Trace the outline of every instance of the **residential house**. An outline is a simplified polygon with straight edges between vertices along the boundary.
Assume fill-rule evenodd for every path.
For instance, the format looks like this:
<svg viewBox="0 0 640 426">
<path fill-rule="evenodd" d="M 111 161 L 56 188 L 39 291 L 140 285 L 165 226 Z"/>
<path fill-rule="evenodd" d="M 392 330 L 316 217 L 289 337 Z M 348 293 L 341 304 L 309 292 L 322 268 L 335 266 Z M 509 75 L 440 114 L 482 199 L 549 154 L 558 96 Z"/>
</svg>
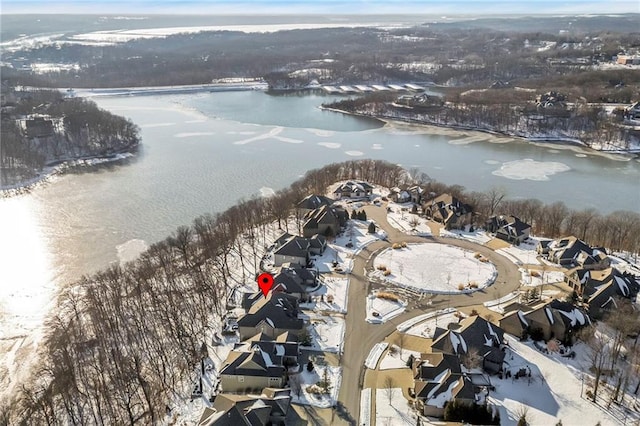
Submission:
<svg viewBox="0 0 640 426">
<path fill-rule="evenodd" d="M 297 236 L 291 236 L 274 249 L 274 266 L 280 266 L 286 263 L 294 263 L 307 266 L 310 261 L 310 239 Z M 279 238 L 276 243 L 281 240 Z"/>
<path fill-rule="evenodd" d="M 283 292 L 297 297 L 300 301 L 305 302 L 310 298 L 309 294 L 318 289 L 319 285 L 317 277 L 311 270 L 301 267 L 300 265 L 287 263 L 282 265 L 279 272 L 274 275 L 274 281 L 273 292 Z"/>
<path fill-rule="evenodd" d="M 518 337 L 522 337 L 526 334 L 539 334 L 546 341 L 550 340 L 554 338 L 561 340 L 568 340 L 575 331 L 586 324 L 591 323 L 589 317 L 582 310 L 567 302 L 562 302 L 555 299 L 551 301 L 539 304 L 533 307 L 522 305 L 518 305 L 518 309 L 513 310 L 503 316 L 500 322 L 500 326 L 505 331 Z"/>
<path fill-rule="evenodd" d="M 284 387 L 286 380 L 286 369 L 282 364 L 278 364 L 274 358 L 270 353 L 264 351 L 261 346 L 256 344 L 251 346 L 250 350 L 233 350 L 229 353 L 222 366 L 219 374 L 221 390 L 226 393 L 233 392 L 257 392 L 268 387 L 274 387 L 279 388 Z"/>
<path fill-rule="evenodd" d="M 317 209 L 324 206 L 331 206 L 335 200 L 322 195 L 318 195 L 312 194 L 306 197 L 302 200 L 296 204 L 296 207 L 303 215 L 309 212 Z"/>
<path fill-rule="evenodd" d="M 485 371 L 492 373 L 496 373 L 502 370 L 502 364 L 505 355 L 501 348 L 504 341 L 504 333 L 502 329 L 494 325 L 477 315 L 465 318 L 461 321 L 458 329 L 454 330 L 450 329 L 434 335 L 433 342 L 431 348 L 433 352 L 440 352 L 454 354 L 460 357 L 467 355 L 471 350 L 475 350 L 482 359 L 482 366 Z"/>
<path fill-rule="evenodd" d="M 610 261 L 604 248 L 598 247 L 593 248 L 583 241 L 573 236 L 569 236 L 548 242 L 544 247 L 540 244 L 537 248 L 538 252 L 547 255 L 548 260 L 566 267 L 571 267 L 580 266 L 587 269 L 604 269 L 610 265 Z"/>
<path fill-rule="evenodd" d="M 285 293 L 277 293 L 269 292 L 266 297 L 258 300 L 248 309 L 247 313 L 239 318 L 237 322 L 240 339 L 244 340 L 254 335 L 260 331 L 273 338 L 285 332 L 289 331 L 294 334 L 298 335 L 304 327 L 304 321 L 298 317 L 299 310 L 298 299 L 294 296 L 289 295 Z"/>
<path fill-rule="evenodd" d="M 410 202 L 414 204 L 420 204 L 424 193 L 424 189 L 419 186 L 416 185 L 412 186 L 407 186 L 397 187 L 391 188 L 389 196 L 394 202 L 399 203 L 405 203 Z"/>
<path fill-rule="evenodd" d="M 565 273 L 565 282 L 574 289 L 588 311 L 589 315 L 596 318 L 601 317 L 603 313 L 617 308 L 617 299 L 626 298 L 631 300 L 635 299 L 640 289 L 640 283 L 637 277 L 630 274 L 625 274 L 612 267 L 601 270 L 586 269 L 581 267 L 577 267 L 570 270 Z"/>
<path fill-rule="evenodd" d="M 462 371 L 460 361 L 456 355 L 439 352 L 422 354 L 414 361 L 412 368 L 414 379 L 414 389 L 416 401 L 416 406 L 425 416 L 443 417 L 446 404 L 454 400 L 470 404 L 476 402 L 474 386 L 471 381 Z"/>
<path fill-rule="evenodd" d="M 423 203 L 422 207 L 426 217 L 442 224 L 448 229 L 456 228 L 460 229 L 472 222 L 472 210 L 471 206 L 462 202 L 456 197 L 449 194 L 442 194 Z"/>
<path fill-rule="evenodd" d="M 283 333 L 275 339 L 262 332 L 260 332 L 255 335 L 242 342 L 235 344 L 233 350 L 244 352 L 249 352 L 258 348 L 270 355 L 273 362 L 277 365 L 281 365 L 287 367 L 298 365 L 298 358 L 300 354 L 299 345 L 297 339 L 293 334 L 287 333 Z M 280 341 L 277 341 L 278 337 Z"/>
<path fill-rule="evenodd" d="M 487 232 L 495 233 L 495 237 L 514 244 L 519 244 L 526 240 L 530 236 L 531 226 L 528 224 L 522 221 L 516 216 L 510 216 L 501 215 L 490 217 L 486 224 Z"/>
<path fill-rule="evenodd" d="M 310 212 L 305 215 L 305 222 L 303 226 L 303 237 L 311 237 L 317 234 L 323 236 L 336 235 L 339 231 L 346 223 L 349 218 L 347 211 L 340 207 L 333 207 L 325 205 Z"/>
<path fill-rule="evenodd" d="M 335 198 L 364 198 L 370 196 L 374 187 L 368 183 L 363 181 L 353 181 L 351 180 L 339 185 L 334 192 Z"/>
<path fill-rule="evenodd" d="M 52 136 L 54 134 L 53 121 L 44 117 L 37 116 L 25 120 L 26 133 L 28 138 L 40 138 Z"/>
<path fill-rule="evenodd" d="M 291 398 L 289 389 L 265 388 L 261 396 L 238 395 L 221 393 L 217 395 L 211 407 L 206 407 L 197 425 L 202 426 L 253 426 L 284 425 L 286 417 L 290 407 Z"/>
<path fill-rule="evenodd" d="M 406 189 L 402 189 L 398 187 L 394 187 L 390 189 L 390 191 L 389 198 L 393 201 L 397 203 L 406 203 L 410 201 L 411 201 L 411 196 L 407 190 Z"/>
</svg>

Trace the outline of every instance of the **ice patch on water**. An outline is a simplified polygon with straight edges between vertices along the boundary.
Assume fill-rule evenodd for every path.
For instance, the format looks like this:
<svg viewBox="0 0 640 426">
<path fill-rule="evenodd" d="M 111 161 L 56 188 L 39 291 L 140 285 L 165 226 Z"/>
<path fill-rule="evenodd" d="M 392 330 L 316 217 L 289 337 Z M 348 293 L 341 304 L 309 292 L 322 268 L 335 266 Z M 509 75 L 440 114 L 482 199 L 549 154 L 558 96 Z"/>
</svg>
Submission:
<svg viewBox="0 0 640 426">
<path fill-rule="evenodd" d="M 269 187 L 261 187 L 259 190 L 261 198 L 262 197 L 267 198 L 275 195 L 275 192 L 273 188 Z"/>
<path fill-rule="evenodd" d="M 216 133 L 214 132 L 193 132 L 191 133 L 179 133 L 174 135 L 174 137 L 179 138 L 195 137 L 200 136 L 208 136 L 213 135 Z"/>
<path fill-rule="evenodd" d="M 274 139 L 283 142 L 287 143 L 300 144 L 304 142 L 304 141 L 298 139 L 294 139 L 280 136 L 279 135 L 284 129 L 284 127 L 279 126 L 275 127 L 268 132 L 249 138 L 234 142 L 232 144 L 238 145 L 242 145 L 257 141 L 268 139 Z"/>
<path fill-rule="evenodd" d="M 337 149 L 341 147 L 341 144 L 339 143 L 323 142 L 319 142 L 318 145 L 323 146 L 330 149 Z"/>
<path fill-rule="evenodd" d="M 571 170 L 569 166 L 563 163 L 555 162 L 539 162 L 532 159 L 522 159 L 503 163 L 500 169 L 493 171 L 491 174 L 514 180 L 521 180 L 546 181 L 550 180 L 549 176 L 559 173 Z"/>
<path fill-rule="evenodd" d="M 470 144 L 475 142 L 484 141 L 488 139 L 489 137 L 485 135 L 477 135 L 475 136 L 470 136 L 465 138 L 459 139 L 453 139 L 448 141 L 449 144 L 454 145 L 465 145 Z"/>
<path fill-rule="evenodd" d="M 363 156 L 364 154 L 363 152 L 355 150 L 351 150 L 349 151 L 345 151 L 345 155 L 346 154 L 350 156 Z"/>
<path fill-rule="evenodd" d="M 577 157 L 580 158 L 586 158 L 587 156 L 586 154 L 582 154 L 579 153 L 574 155 Z"/>
<path fill-rule="evenodd" d="M 373 144 L 371 148 L 371 149 L 376 150 L 382 150 L 383 148 L 381 144 Z"/>
<path fill-rule="evenodd" d="M 120 245 L 116 246 L 117 256 L 121 264 L 123 264 L 135 260 L 142 253 L 148 249 L 149 247 L 145 241 L 140 239 L 132 239 Z"/>
<path fill-rule="evenodd" d="M 326 130 L 310 128 L 308 128 L 304 130 L 306 130 L 311 133 L 317 136 L 322 137 L 330 137 L 334 135 L 335 131 Z"/>
<path fill-rule="evenodd" d="M 168 122 L 166 123 L 158 123 L 144 124 L 139 126 L 142 128 L 148 128 L 165 127 L 172 126 L 176 124 L 177 123 L 172 122 Z"/>
<path fill-rule="evenodd" d="M 258 132 L 252 131 L 227 131 L 226 133 L 230 135 L 236 135 L 234 134 L 245 135 L 253 135 L 257 133 Z"/>
<path fill-rule="evenodd" d="M 488 159 L 490 160 L 485 160 L 484 162 L 485 164 L 494 165 L 500 164 L 500 162 L 496 160 L 494 160 Z"/>
</svg>

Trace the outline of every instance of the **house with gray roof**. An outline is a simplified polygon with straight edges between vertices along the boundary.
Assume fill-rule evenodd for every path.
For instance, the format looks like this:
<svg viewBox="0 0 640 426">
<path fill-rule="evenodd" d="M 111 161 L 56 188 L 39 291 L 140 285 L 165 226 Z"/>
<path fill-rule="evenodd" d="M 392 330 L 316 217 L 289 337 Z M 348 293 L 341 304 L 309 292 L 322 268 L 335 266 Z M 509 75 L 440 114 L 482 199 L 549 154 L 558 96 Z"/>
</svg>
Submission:
<svg viewBox="0 0 640 426">
<path fill-rule="evenodd" d="M 604 269 L 610 265 L 610 261 L 604 248 L 600 247 L 592 247 L 583 241 L 573 236 L 568 236 L 551 241 L 543 248 L 539 251 L 548 255 L 548 260 L 562 266 L 569 267 L 581 266 L 588 269 Z"/>
<path fill-rule="evenodd" d="M 446 404 L 454 400 L 466 403 L 476 403 L 474 384 L 462 371 L 460 361 L 456 355 L 442 352 L 422 353 L 419 358 L 415 359 L 412 366 L 412 370 L 414 378 L 414 390 L 416 401 L 416 406 L 425 416 L 443 417 Z"/>
<path fill-rule="evenodd" d="M 254 426 L 283 425 L 290 408 L 291 397 L 288 389 L 265 388 L 260 396 L 239 395 L 222 393 L 217 395 L 211 407 L 206 407 L 197 425 L 202 426 Z"/>
<path fill-rule="evenodd" d="M 502 346 L 504 341 L 504 331 L 499 327 L 494 325 L 477 315 L 465 318 L 461 321 L 457 330 L 447 330 L 434 339 L 431 348 L 433 352 L 440 352 L 454 354 L 460 357 L 467 355 L 473 348 L 482 358 L 482 366 L 484 370 L 492 373 L 496 373 L 502 370 L 502 364 L 505 355 L 502 350 Z"/>
<path fill-rule="evenodd" d="M 520 244 L 530 236 L 531 226 L 515 216 L 498 215 L 489 218 L 486 224 L 487 231 L 495 234 L 496 238 L 498 238 L 513 244 Z"/>
<path fill-rule="evenodd" d="M 291 236 L 280 244 L 273 253 L 274 255 L 274 266 L 280 266 L 286 263 L 294 263 L 306 266 L 310 261 L 310 252 L 311 244 L 308 238 L 296 236 Z"/>
<path fill-rule="evenodd" d="M 370 184 L 363 181 L 359 181 L 351 180 L 346 182 L 339 185 L 333 193 L 338 199 L 343 198 L 357 198 L 355 199 L 364 198 L 370 196 L 374 187 Z"/>
<path fill-rule="evenodd" d="M 445 193 L 431 199 L 424 201 L 422 205 L 423 211 L 426 217 L 444 225 L 446 229 L 460 229 L 467 225 L 471 224 L 472 218 L 472 207 L 468 204 L 464 203 L 456 197 Z"/>
<path fill-rule="evenodd" d="M 268 296 L 256 301 L 243 316 L 238 319 L 238 330 L 242 341 L 260 332 L 262 332 L 273 338 L 285 332 L 289 331 L 296 335 L 299 334 L 304 327 L 304 321 L 298 317 L 299 311 L 298 301 L 297 297 L 289 295 L 285 293 L 275 293 L 271 292 L 266 295 Z"/>
<path fill-rule="evenodd" d="M 328 197 L 321 195 L 311 194 L 306 197 L 302 200 L 296 204 L 296 208 L 304 214 L 317 209 L 324 206 L 330 206 L 333 204 L 334 200 Z"/>
<path fill-rule="evenodd" d="M 316 235 L 325 236 L 336 235 L 349 219 L 348 214 L 342 207 L 323 206 L 310 212 L 304 217 L 305 221 L 303 225 L 303 236 L 308 238 Z"/>
<path fill-rule="evenodd" d="M 583 267 L 577 267 L 565 272 L 565 282 L 576 291 L 577 295 L 591 316 L 598 318 L 607 311 L 615 310 L 617 307 L 617 300 L 623 298 L 634 300 L 640 290 L 640 285 L 639 278 L 627 273 L 623 273 L 612 267 L 600 270 L 596 269 L 586 269 Z"/>
<path fill-rule="evenodd" d="M 258 392 L 267 387 L 284 387 L 286 376 L 286 369 L 283 365 L 276 362 L 276 358 L 269 353 L 264 351 L 259 345 L 252 345 L 249 350 L 232 350 L 225 360 L 220 370 L 219 376 L 221 389 L 224 392 Z"/>
</svg>

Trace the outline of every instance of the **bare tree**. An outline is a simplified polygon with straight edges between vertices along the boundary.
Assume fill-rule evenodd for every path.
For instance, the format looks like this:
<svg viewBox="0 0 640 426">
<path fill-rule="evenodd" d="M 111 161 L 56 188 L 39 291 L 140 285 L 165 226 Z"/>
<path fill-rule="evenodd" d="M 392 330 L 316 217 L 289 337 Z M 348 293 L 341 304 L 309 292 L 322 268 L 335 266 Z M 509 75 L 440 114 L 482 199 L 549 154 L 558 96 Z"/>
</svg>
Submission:
<svg viewBox="0 0 640 426">
<path fill-rule="evenodd" d="M 579 334 L 579 338 L 585 343 L 587 359 L 591 365 L 586 368 L 594 373 L 594 387 L 592 395 L 592 401 L 596 403 L 597 393 L 599 389 L 600 380 L 607 364 L 609 357 L 608 345 L 609 341 L 607 336 L 597 331 L 592 325 L 591 327 L 583 328 Z"/>
<path fill-rule="evenodd" d="M 386 395 L 388 399 L 388 402 L 391 407 L 392 404 L 393 394 L 393 390 L 396 386 L 395 380 L 390 376 L 387 376 L 384 380 L 384 390 Z"/>
</svg>

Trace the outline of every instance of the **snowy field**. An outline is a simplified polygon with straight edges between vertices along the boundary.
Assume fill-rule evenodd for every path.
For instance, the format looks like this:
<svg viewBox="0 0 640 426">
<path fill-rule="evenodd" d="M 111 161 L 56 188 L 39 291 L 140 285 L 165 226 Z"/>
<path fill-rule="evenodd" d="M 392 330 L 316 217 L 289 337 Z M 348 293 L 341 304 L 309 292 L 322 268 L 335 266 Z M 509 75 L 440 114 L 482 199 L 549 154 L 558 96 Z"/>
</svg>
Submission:
<svg viewBox="0 0 640 426">
<path fill-rule="evenodd" d="M 406 309 L 407 303 L 400 300 L 396 301 L 385 299 L 378 297 L 374 294 L 367 297 L 366 304 L 366 321 L 370 323 L 384 323 L 401 314 Z M 373 315 L 374 312 L 378 314 L 377 316 Z"/>
<path fill-rule="evenodd" d="M 389 389 L 376 389 L 376 425 L 381 426 L 415 426 L 417 423 L 417 417 L 414 411 L 409 407 L 408 402 L 403 395 L 401 388 L 393 388 Z"/>
<path fill-rule="evenodd" d="M 436 327 L 447 329 L 448 324 L 458 322 L 458 318 L 454 316 L 454 313 L 448 313 L 438 316 L 432 317 L 416 324 L 406 330 L 406 334 L 424 338 L 433 338 Z"/>
<path fill-rule="evenodd" d="M 345 326 L 345 321 L 341 318 L 326 316 L 311 316 L 308 330 L 312 339 L 312 346 L 301 348 L 319 351 L 339 353 L 342 352 Z"/>
<path fill-rule="evenodd" d="M 349 220 L 346 230 L 331 243 L 327 245 L 325 252 L 320 256 L 313 256 L 312 259 L 319 272 L 338 272 L 349 273 L 353 265 L 353 257 L 363 249 L 367 245 L 377 240 L 386 238 L 386 234 L 376 226 L 377 232 L 373 234 L 368 233 L 368 222 L 356 220 Z M 333 267 L 333 262 L 338 262 L 338 269 Z"/>
<path fill-rule="evenodd" d="M 536 247 L 540 239 L 534 238 L 530 238 L 518 246 L 512 246 L 505 248 L 496 250 L 497 253 L 502 254 L 516 264 L 531 264 L 536 265 L 541 263 L 537 259 Z"/>
<path fill-rule="evenodd" d="M 386 353 L 379 365 L 379 370 L 383 370 L 403 368 L 408 368 L 407 363 L 411 354 L 415 358 L 419 358 L 421 352 L 402 349 L 396 345 L 392 345 Z"/>
<path fill-rule="evenodd" d="M 440 237 L 456 238 L 465 239 L 483 245 L 490 241 L 493 238 L 485 232 L 481 230 L 475 230 L 471 232 L 464 230 L 447 230 L 443 228 L 440 231 Z"/>
<path fill-rule="evenodd" d="M 337 400 L 341 383 L 341 367 L 325 366 L 315 365 L 312 372 L 308 372 L 305 365 L 300 374 L 290 376 L 290 380 L 292 403 L 304 405 L 310 405 L 322 408 L 328 408 L 334 406 Z M 318 381 L 323 380 L 325 369 L 327 372 L 327 377 L 330 383 L 329 394 L 321 395 L 310 393 L 307 388 L 311 385 L 315 385 Z M 296 388 L 296 384 L 292 385 L 291 381 L 299 383 L 300 387 L 299 392 Z"/>
<path fill-rule="evenodd" d="M 505 361 L 509 363 L 510 369 L 515 372 L 520 368 L 531 368 L 531 384 L 527 377 L 515 380 L 511 378 L 502 380 L 495 377 L 491 379 L 496 388 L 490 395 L 490 401 L 500 407 L 501 425 L 517 425 L 517 414 L 523 403 L 529 407 L 530 425 L 554 425 L 561 419 L 565 425 L 582 424 L 578 419 L 588 419 L 588 424 L 614 425 L 619 424 L 614 418 L 585 398 L 581 398 L 581 384 L 580 376 L 583 369 L 579 360 L 570 360 L 557 354 L 546 355 L 534 348 L 532 343 L 523 344 L 513 337 L 505 335 L 512 350 L 508 352 Z"/>
<path fill-rule="evenodd" d="M 431 230 L 426 219 L 411 213 L 412 203 L 397 204 L 391 202 L 387 205 L 391 210 L 387 212 L 387 220 L 392 227 L 406 233 L 421 236 L 427 236 L 432 235 Z M 413 220 L 416 222 L 412 224 Z"/>
<path fill-rule="evenodd" d="M 563 282 L 565 277 L 564 272 L 560 271 L 553 271 L 529 270 L 521 269 L 522 278 L 521 283 L 526 286 L 532 286 L 530 287 L 540 286 L 544 284 Z"/>
<path fill-rule="evenodd" d="M 347 302 L 349 279 L 344 277 L 322 275 L 320 279 L 323 284 L 319 289 L 309 294 L 314 297 L 314 302 L 300 304 L 301 308 L 317 311 L 328 311 L 340 313 L 346 313 L 347 309 Z M 328 296 L 332 296 L 333 300 L 330 304 L 328 301 Z"/>
<path fill-rule="evenodd" d="M 370 275 L 403 287 L 409 287 L 425 293 L 460 293 L 473 291 L 484 288 L 493 283 L 496 276 L 496 268 L 489 262 L 484 263 L 474 258 L 474 253 L 444 244 L 425 243 L 426 244 L 409 244 L 406 248 L 385 250 L 376 257 L 374 264 L 376 268 Z M 383 266 L 392 272 L 387 277 L 377 268 Z M 474 289 L 471 284 L 476 284 Z"/>
</svg>

